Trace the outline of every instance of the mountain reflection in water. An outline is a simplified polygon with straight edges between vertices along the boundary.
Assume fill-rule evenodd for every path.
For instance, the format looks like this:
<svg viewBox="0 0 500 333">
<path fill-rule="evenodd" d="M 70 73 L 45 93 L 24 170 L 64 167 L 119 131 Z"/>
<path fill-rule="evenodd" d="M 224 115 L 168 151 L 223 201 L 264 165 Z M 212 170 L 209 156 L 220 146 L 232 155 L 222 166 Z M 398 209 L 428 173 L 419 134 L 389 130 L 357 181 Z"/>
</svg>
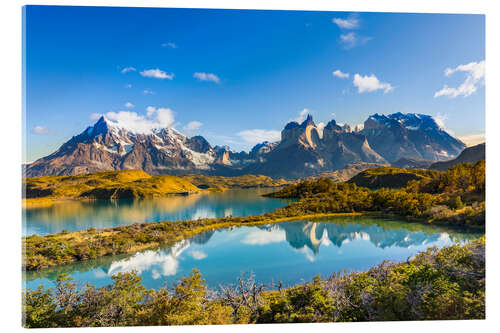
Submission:
<svg viewBox="0 0 500 333">
<path fill-rule="evenodd" d="M 172 196 L 156 198 L 84 201 L 68 201 L 47 207 L 24 210 L 24 235 L 55 233 L 65 230 L 72 231 L 78 231 L 92 228 L 104 228 L 130 224 L 138 222 L 154 222 L 167 220 L 174 221 L 204 218 L 210 218 L 232 216 L 244 216 L 264 214 L 287 205 L 294 200 L 278 199 L 263 197 L 262 194 L 273 192 L 275 188 L 253 188 L 249 189 L 233 189 L 218 193 L 193 194 L 185 196 Z"/>
<path fill-rule="evenodd" d="M 27 287 L 36 288 L 41 283 L 50 286 L 60 273 L 68 273 L 78 281 L 89 282 L 100 286 L 111 283 L 111 276 L 120 272 L 136 271 L 142 278 L 145 285 L 156 288 L 190 273 L 193 268 L 199 268 L 209 285 L 217 285 L 223 282 L 231 282 L 244 271 L 254 271 L 259 279 L 267 281 L 281 279 L 293 284 L 303 279 L 309 279 L 317 273 L 326 274 L 345 269 L 366 269 L 386 259 L 400 261 L 432 246 L 440 247 L 466 241 L 480 235 L 461 232 L 454 230 L 394 220 L 363 217 L 332 218 L 325 221 L 304 221 L 288 222 L 250 227 L 237 227 L 205 232 L 177 243 L 170 247 L 144 251 L 135 254 L 101 258 L 96 260 L 78 263 L 35 272 L 25 273 Z"/>
</svg>

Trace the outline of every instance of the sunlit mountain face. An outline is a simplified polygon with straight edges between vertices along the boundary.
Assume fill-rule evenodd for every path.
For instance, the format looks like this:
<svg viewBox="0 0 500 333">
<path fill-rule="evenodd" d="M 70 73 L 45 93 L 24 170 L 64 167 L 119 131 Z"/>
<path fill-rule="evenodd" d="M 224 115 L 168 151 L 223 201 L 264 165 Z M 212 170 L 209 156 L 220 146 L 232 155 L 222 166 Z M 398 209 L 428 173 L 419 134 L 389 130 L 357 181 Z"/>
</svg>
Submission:
<svg viewBox="0 0 500 333">
<path fill-rule="evenodd" d="M 363 162 L 382 164 L 394 162 L 402 158 L 423 159 L 433 161 L 449 160 L 455 157 L 465 148 L 465 144 L 448 133 L 431 116 L 411 113 L 406 114 L 396 113 L 387 115 L 376 114 L 369 116 L 362 127 L 352 127 L 346 124 L 341 126 L 333 119 L 324 126 L 317 126 L 310 115 L 300 123 L 293 121 L 286 124 L 281 132 L 280 140 L 273 142 L 260 142 L 249 151 L 236 152 L 227 146 L 213 146 L 201 136 L 188 137 L 172 127 L 153 129 L 144 133 L 102 117 L 97 122 L 63 144 L 53 153 L 25 166 L 24 172 L 27 177 L 42 176 L 57 176 L 83 174 L 106 170 L 141 169 L 151 174 L 174 174 L 197 173 L 221 175 L 262 174 L 277 178 L 299 178 L 314 175 L 320 172 L 341 169 L 352 163 Z"/>
<path fill-rule="evenodd" d="M 335 272 L 346 270 L 364 270 L 385 260 L 398 261 L 405 260 L 430 247 L 441 247 L 470 240 L 478 235 L 457 230 L 436 227 L 401 221 L 368 217 L 356 217 L 340 218 L 326 220 L 286 222 L 276 224 L 248 227 L 237 227 L 205 232 L 160 249 L 143 251 L 135 254 L 101 258 L 93 261 L 82 262 L 40 271 L 26 273 L 26 287 L 36 288 L 40 284 L 51 286 L 59 273 L 68 273 L 76 280 L 102 286 L 112 283 L 111 277 L 116 273 L 136 271 L 141 277 L 145 285 L 152 288 L 159 288 L 191 273 L 193 268 L 200 270 L 210 287 L 214 288 L 221 284 L 233 283 L 242 272 L 253 272 L 258 280 L 267 282 L 280 280 L 288 284 L 293 284 L 310 279 L 319 273 L 325 277 Z"/>
</svg>

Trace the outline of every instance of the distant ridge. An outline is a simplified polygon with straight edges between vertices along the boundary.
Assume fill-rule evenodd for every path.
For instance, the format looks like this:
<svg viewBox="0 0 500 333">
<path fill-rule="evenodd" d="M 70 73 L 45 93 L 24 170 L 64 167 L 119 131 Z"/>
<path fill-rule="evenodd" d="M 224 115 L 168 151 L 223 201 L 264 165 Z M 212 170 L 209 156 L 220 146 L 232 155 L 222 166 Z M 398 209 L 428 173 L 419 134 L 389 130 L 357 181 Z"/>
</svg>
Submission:
<svg viewBox="0 0 500 333">
<path fill-rule="evenodd" d="M 457 158 L 449 161 L 445 161 L 433 163 L 428 169 L 440 170 L 444 171 L 458 164 L 463 163 L 475 163 L 481 160 L 485 160 L 485 142 L 480 144 L 466 148 Z"/>
<path fill-rule="evenodd" d="M 426 169 L 431 165 L 433 164 L 433 161 L 431 161 L 424 159 L 404 158 L 400 158 L 400 159 L 392 163 L 391 162 L 391 166 L 395 168 L 410 169 Z"/>
</svg>

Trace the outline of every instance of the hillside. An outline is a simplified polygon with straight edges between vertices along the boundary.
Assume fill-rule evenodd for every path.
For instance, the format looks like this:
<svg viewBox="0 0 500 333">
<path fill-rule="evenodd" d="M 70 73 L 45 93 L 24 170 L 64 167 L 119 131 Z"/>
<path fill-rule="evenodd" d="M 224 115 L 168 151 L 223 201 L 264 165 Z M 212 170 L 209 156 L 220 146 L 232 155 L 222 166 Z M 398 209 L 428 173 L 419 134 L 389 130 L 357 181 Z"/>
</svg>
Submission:
<svg viewBox="0 0 500 333">
<path fill-rule="evenodd" d="M 426 169 L 434 162 L 429 160 L 424 159 L 412 158 L 400 158 L 400 159 L 390 164 L 393 168 L 412 169 Z"/>
<path fill-rule="evenodd" d="M 429 169 L 445 171 L 456 165 L 463 163 L 475 163 L 481 160 L 485 160 L 485 143 L 483 143 L 475 146 L 469 147 L 463 150 L 458 157 L 452 160 L 446 161 L 437 162 L 431 165 Z"/>
<path fill-rule="evenodd" d="M 192 174 L 190 175 L 182 176 L 182 178 L 187 180 L 199 188 L 203 189 L 212 188 L 220 189 L 233 188 L 242 188 L 265 187 L 276 187 L 289 184 L 291 183 L 283 179 L 273 179 L 269 177 L 261 175 L 247 175 L 231 177 L 215 176 L 209 176 L 198 174 Z"/>
<path fill-rule="evenodd" d="M 383 188 L 371 190 L 366 187 L 358 186 L 355 182 L 343 183 L 338 183 L 326 178 L 322 178 L 316 181 L 303 181 L 286 187 L 274 193 L 267 194 L 268 197 L 302 199 L 282 209 L 291 216 L 296 215 L 348 212 L 373 212 L 393 214 L 410 218 L 415 218 L 429 223 L 434 222 L 455 225 L 464 225 L 484 228 L 485 218 L 485 161 L 480 161 L 474 164 L 465 163 L 455 166 L 446 172 L 434 171 L 381 168 L 371 169 L 364 173 L 379 181 Z M 405 177 L 422 177 L 418 180 L 409 181 L 407 185 L 400 189 L 393 189 L 387 188 Z M 401 170 L 410 171 L 405 176 Z M 381 182 L 389 179 L 388 183 Z"/>
<path fill-rule="evenodd" d="M 141 170 L 124 170 L 120 171 L 108 171 L 91 174 L 72 176 L 51 176 L 27 178 L 23 179 L 23 185 L 25 189 L 25 197 L 27 200 L 54 199 L 76 199 L 80 198 L 103 199 L 134 198 L 154 197 L 175 194 L 186 194 L 200 192 L 201 190 L 187 180 L 173 176 L 157 176 L 153 177 Z"/>
<path fill-rule="evenodd" d="M 361 172 L 368 169 L 377 167 L 388 166 L 387 164 L 372 163 L 364 162 L 359 162 L 357 163 L 353 163 L 346 165 L 346 167 L 338 170 L 328 171 L 322 172 L 316 176 L 312 176 L 307 179 L 310 180 L 316 180 L 322 178 L 327 178 L 331 179 L 336 182 L 343 182 L 347 181 Z"/>
<path fill-rule="evenodd" d="M 386 167 L 377 167 L 379 168 L 374 168 L 363 171 L 352 178 L 347 182 L 353 183 L 359 186 L 375 189 L 384 187 L 389 188 L 401 188 L 407 185 L 411 180 L 420 180 L 427 177 L 432 177 L 439 172 L 434 171 L 415 169 L 406 169 Z"/>
</svg>

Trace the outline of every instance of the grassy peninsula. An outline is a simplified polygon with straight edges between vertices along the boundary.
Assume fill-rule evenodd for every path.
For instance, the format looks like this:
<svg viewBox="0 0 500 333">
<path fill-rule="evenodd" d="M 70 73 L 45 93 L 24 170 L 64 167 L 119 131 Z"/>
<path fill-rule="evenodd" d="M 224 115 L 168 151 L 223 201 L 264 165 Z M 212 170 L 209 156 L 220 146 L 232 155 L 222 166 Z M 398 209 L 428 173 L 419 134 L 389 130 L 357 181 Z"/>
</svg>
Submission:
<svg viewBox="0 0 500 333">
<path fill-rule="evenodd" d="M 139 198 L 196 193 L 203 191 L 188 181 L 179 177 L 166 175 L 158 176 L 151 176 L 145 172 L 140 170 L 121 170 L 119 171 L 108 171 L 82 175 L 70 176 L 52 176 L 24 178 L 23 183 L 25 190 L 25 207 L 35 206 L 38 202 L 44 204 L 48 204 L 52 201 L 74 199 L 108 199 L 131 198 Z"/>
<path fill-rule="evenodd" d="M 25 190 L 25 198 L 23 198 L 23 208 L 28 209 L 48 206 L 66 200 L 89 199 L 113 199 L 159 197 L 173 195 L 185 195 L 195 193 L 214 191 L 223 191 L 230 188 L 275 187 L 283 186 L 290 183 L 282 179 L 275 180 L 269 177 L 260 175 L 249 175 L 230 177 L 195 175 L 188 175 L 180 177 L 166 175 L 152 176 L 141 170 L 121 170 L 119 171 L 108 171 L 82 175 L 70 176 L 56 176 L 34 177 L 23 179 L 23 186 Z"/>
<path fill-rule="evenodd" d="M 41 236 L 34 235 L 23 238 L 24 259 L 23 269 L 34 270 L 111 255 L 134 252 L 172 242 L 209 230 L 225 227 L 269 223 L 276 223 L 288 220 L 351 214 L 390 214 L 429 223 L 474 227 L 480 229 L 484 229 L 485 209 L 485 169 L 484 160 L 473 164 L 461 164 L 445 172 L 437 172 L 434 176 L 412 181 L 402 189 L 387 189 L 371 190 L 352 183 L 336 183 L 329 179 L 323 178 L 316 181 L 306 181 L 286 187 L 268 196 L 283 198 L 300 198 L 297 202 L 263 215 L 246 217 L 234 217 L 203 219 L 174 222 L 138 223 L 133 225 L 102 229 L 93 229 L 77 232 L 63 232 L 56 234 Z"/>
<path fill-rule="evenodd" d="M 292 183 L 283 179 L 274 179 L 270 177 L 261 175 L 255 175 L 251 174 L 231 177 L 217 176 L 209 176 L 198 174 L 190 174 L 190 175 L 181 176 L 190 182 L 200 188 L 207 189 L 211 188 L 213 189 L 224 190 L 230 188 L 243 188 L 266 187 L 278 187 L 287 185 Z"/>
<path fill-rule="evenodd" d="M 258 283 L 251 275 L 240 277 L 233 286 L 222 286 L 217 290 L 208 290 L 204 280 L 197 270 L 169 288 L 165 287 L 158 290 L 148 289 L 141 284 L 141 277 L 134 272 L 113 275 L 113 284 L 102 288 L 87 285 L 80 289 L 65 275 L 59 275 L 55 289 L 44 289 L 41 285 L 37 290 L 23 290 L 23 325 L 29 328 L 62 327 L 179 325 L 328 322 L 383 321 L 406 320 L 452 320 L 485 318 L 485 241 L 483 237 L 462 246 L 454 245 L 439 250 L 431 248 L 408 261 L 399 263 L 384 262 L 365 272 L 347 272 L 333 275 L 323 279 L 318 275 L 310 282 L 285 288 L 281 284 L 267 285 Z"/>
</svg>

